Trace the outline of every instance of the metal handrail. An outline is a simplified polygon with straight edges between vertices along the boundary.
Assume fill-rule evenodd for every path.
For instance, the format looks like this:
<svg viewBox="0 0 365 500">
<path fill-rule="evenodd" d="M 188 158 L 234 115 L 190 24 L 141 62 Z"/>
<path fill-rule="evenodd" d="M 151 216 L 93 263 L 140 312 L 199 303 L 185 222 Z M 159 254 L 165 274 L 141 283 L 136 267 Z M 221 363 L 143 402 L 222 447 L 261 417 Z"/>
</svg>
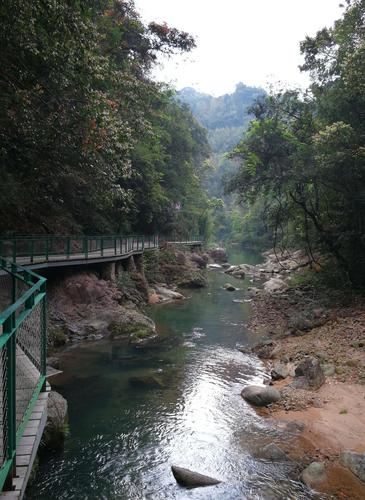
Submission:
<svg viewBox="0 0 365 500">
<path fill-rule="evenodd" d="M 47 339 L 46 316 L 46 279 L 0 257 L 0 267 L 6 274 L 9 286 L 7 287 L 11 304 L 0 313 L 0 343 L 1 399 L 0 403 L 3 417 L 0 423 L 2 432 L 0 474 L 0 492 L 3 488 L 5 483 L 12 479 L 15 472 L 16 449 L 40 393 L 45 388 L 46 374 L 46 357 Z M 33 367 L 26 381 L 22 380 L 24 370 L 17 372 L 22 366 L 23 361 L 17 358 L 17 352 L 27 359 L 27 365 Z"/>
<path fill-rule="evenodd" d="M 81 236 L 47 235 L 38 236 L 32 235 L 25 236 L 5 237 L 0 238 L 0 256 L 8 259 L 15 263 L 19 263 L 23 265 L 32 265 L 35 261 L 38 263 L 62 260 L 79 259 L 88 260 L 94 258 L 120 256 L 126 255 L 136 252 L 140 252 L 146 249 L 157 248 L 161 241 L 178 244 L 183 244 L 202 243 L 203 238 L 196 236 L 177 236 L 161 237 L 157 235 L 151 235 L 147 236 L 141 235 L 101 235 L 91 236 L 87 235 Z"/>
</svg>

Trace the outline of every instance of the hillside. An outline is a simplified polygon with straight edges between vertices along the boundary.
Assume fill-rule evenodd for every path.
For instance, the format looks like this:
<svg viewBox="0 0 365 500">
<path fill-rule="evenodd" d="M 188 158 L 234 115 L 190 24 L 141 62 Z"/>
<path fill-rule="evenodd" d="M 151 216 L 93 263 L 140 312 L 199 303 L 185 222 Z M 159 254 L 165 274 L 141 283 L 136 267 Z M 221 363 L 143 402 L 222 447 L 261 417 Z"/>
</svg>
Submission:
<svg viewBox="0 0 365 500">
<path fill-rule="evenodd" d="M 243 130 L 246 129 L 251 118 L 248 112 L 248 108 L 252 105 L 257 98 L 265 94 L 264 90 L 260 88 L 247 86 L 240 81 L 233 93 L 215 97 L 211 95 L 199 92 L 192 88 L 188 87 L 183 89 L 178 93 L 178 97 L 181 102 L 188 104 L 194 116 L 209 132 L 209 139 L 213 152 L 218 153 L 223 153 L 233 148 L 240 139 L 242 135 Z"/>
</svg>

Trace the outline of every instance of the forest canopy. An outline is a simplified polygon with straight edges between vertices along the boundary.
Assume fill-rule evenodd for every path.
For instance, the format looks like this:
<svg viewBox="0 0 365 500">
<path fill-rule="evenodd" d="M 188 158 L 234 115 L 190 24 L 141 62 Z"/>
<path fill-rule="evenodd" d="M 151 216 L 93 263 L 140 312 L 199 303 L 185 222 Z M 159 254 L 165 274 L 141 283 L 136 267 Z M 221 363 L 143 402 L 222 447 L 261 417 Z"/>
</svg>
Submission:
<svg viewBox="0 0 365 500">
<path fill-rule="evenodd" d="M 131 0 L 33 0 L 6 0 L 0 5 L 1 27 L 1 63 L 0 160 L 1 177 L 0 190 L 0 228 L 3 233 L 89 233 L 174 231 L 178 228 L 198 232 L 207 202 L 201 183 L 209 150 L 205 131 L 198 123 L 187 108 L 174 100 L 171 89 L 151 80 L 150 71 L 160 54 L 170 55 L 191 50 L 196 44 L 189 34 L 163 24 L 152 23 L 144 25 Z"/>
</svg>

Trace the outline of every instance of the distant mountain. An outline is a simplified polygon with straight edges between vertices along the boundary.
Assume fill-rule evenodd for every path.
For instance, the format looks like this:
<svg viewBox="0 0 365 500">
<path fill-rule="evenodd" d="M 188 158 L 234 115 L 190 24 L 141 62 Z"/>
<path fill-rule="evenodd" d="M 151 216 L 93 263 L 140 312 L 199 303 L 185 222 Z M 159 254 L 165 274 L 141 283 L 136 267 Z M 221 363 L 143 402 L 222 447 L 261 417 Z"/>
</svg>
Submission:
<svg viewBox="0 0 365 500">
<path fill-rule="evenodd" d="M 197 120 L 209 130 L 209 138 L 212 148 L 215 153 L 223 153 L 233 148 L 241 138 L 244 130 L 246 129 L 251 118 L 247 111 L 257 98 L 265 94 L 264 90 L 260 88 L 247 86 L 242 83 L 238 83 L 234 92 L 217 97 L 207 94 L 199 92 L 192 88 L 188 87 L 181 90 L 178 94 L 178 99 L 182 102 L 188 104 Z"/>
</svg>

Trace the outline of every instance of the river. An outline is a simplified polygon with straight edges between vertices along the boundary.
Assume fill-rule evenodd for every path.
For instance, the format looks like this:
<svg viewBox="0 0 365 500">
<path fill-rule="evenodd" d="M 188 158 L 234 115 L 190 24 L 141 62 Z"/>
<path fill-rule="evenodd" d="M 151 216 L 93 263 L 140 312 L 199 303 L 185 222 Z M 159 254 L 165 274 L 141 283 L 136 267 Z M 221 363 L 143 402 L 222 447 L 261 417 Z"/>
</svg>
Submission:
<svg viewBox="0 0 365 500">
<path fill-rule="evenodd" d="M 51 385 L 69 401 L 70 430 L 63 452 L 42 458 L 37 474 L 27 492 L 27 500 L 49 500 L 220 499 L 309 499 L 312 495 L 294 478 L 295 463 L 274 463 L 254 457 L 258 446 L 274 441 L 288 440 L 292 437 L 256 413 L 240 396 L 244 384 L 263 381 L 263 368 L 257 360 L 241 353 L 237 348 L 259 340 L 244 327 L 250 315 L 250 304 L 232 302 L 244 298 L 244 289 L 250 285 L 249 281 L 236 280 L 218 271 L 207 271 L 210 275 L 208 288 L 186 292 L 187 299 L 180 303 L 150 307 L 147 312 L 155 320 L 163 339 L 157 346 L 140 349 L 131 348 L 121 341 L 108 340 L 80 345 L 65 352 L 60 361 L 64 374 L 53 379 Z M 223 480 L 218 486 L 188 490 L 177 485 L 169 469 L 173 463 Z M 230 262 L 258 263 L 257 256 L 237 251 L 230 254 Z M 228 281 L 242 289 L 235 292 L 227 292 L 221 288 Z M 136 377 L 146 377 L 150 384 L 136 384 Z"/>
</svg>

